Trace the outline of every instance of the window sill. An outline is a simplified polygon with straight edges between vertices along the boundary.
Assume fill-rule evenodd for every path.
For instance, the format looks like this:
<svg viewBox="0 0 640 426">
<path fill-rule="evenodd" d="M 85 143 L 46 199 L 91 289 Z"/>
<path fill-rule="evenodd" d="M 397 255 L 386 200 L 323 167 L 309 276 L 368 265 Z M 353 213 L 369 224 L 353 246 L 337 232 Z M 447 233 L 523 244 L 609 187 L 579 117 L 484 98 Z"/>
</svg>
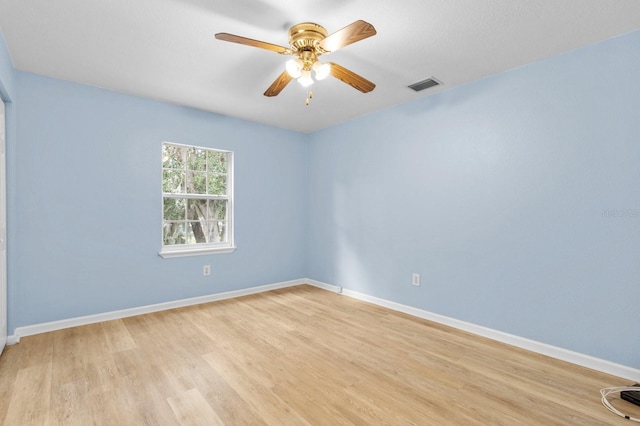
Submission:
<svg viewBox="0 0 640 426">
<path fill-rule="evenodd" d="M 231 253 L 237 248 L 234 246 L 226 246 L 224 247 L 210 247 L 194 248 L 194 247 L 175 249 L 177 248 L 168 249 L 164 249 L 160 251 L 159 255 L 163 258 L 171 258 L 193 256 L 202 255 Z"/>
</svg>

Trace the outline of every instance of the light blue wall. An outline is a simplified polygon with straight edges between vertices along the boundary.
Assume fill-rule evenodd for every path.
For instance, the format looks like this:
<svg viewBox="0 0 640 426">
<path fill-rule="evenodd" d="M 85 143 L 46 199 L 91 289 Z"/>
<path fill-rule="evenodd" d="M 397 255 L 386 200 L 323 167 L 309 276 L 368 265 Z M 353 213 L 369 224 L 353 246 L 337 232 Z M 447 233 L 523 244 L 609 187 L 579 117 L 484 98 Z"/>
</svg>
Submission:
<svg viewBox="0 0 640 426">
<path fill-rule="evenodd" d="M 309 276 L 321 281 L 640 369 L 640 329 L 636 326 L 640 307 L 640 44 L 640 31 L 380 112 L 310 135 L 310 185 Z M 630 209 L 632 217 L 605 217 L 603 211 Z M 422 273 L 422 287 L 411 286 L 411 273 Z"/>
<path fill-rule="evenodd" d="M 16 80 L 19 99 L 17 114 L 18 146 L 11 162 L 16 174 L 16 185 L 9 189 L 17 201 L 12 254 L 17 261 L 10 283 L 9 335 L 17 327 L 301 278 L 306 275 L 306 201 L 307 176 L 306 171 L 307 146 L 304 135 L 221 116 L 22 72 L 17 72 Z M 163 141 L 233 150 L 235 154 L 235 190 L 236 252 L 229 254 L 163 259 L 158 256 L 161 240 L 161 145 Z M 203 264 L 211 264 L 211 277 L 202 277 Z"/>
</svg>

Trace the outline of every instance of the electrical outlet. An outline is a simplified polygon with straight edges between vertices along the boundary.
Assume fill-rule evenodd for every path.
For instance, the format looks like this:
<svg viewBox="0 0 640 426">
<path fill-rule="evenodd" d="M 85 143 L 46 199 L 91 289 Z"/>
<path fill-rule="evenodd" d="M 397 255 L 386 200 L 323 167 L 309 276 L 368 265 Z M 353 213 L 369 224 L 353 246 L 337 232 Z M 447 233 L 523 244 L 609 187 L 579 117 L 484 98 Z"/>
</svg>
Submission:
<svg viewBox="0 0 640 426">
<path fill-rule="evenodd" d="M 420 286 L 420 274 L 418 273 L 413 273 L 412 276 L 412 285 L 415 286 Z"/>
<path fill-rule="evenodd" d="M 204 265 L 203 268 L 202 272 L 203 276 L 210 276 L 211 271 L 210 266 L 211 265 Z"/>
</svg>

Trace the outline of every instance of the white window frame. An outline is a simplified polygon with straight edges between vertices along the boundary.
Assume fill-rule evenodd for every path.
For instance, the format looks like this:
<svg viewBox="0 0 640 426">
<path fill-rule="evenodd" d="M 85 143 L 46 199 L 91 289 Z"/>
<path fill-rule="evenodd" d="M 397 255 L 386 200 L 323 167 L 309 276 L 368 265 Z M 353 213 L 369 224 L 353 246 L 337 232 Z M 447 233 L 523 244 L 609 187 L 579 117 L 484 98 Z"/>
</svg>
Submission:
<svg viewBox="0 0 640 426">
<path fill-rule="evenodd" d="M 165 141 L 162 142 L 161 149 L 161 177 L 160 182 L 162 198 L 160 238 L 161 248 L 159 255 L 164 258 L 169 258 L 199 255 L 231 253 L 236 249 L 234 242 L 234 193 L 233 189 L 234 173 L 234 155 L 233 151 L 190 145 L 181 144 Z M 165 193 L 162 188 L 164 168 L 162 166 L 162 149 L 165 145 L 169 145 L 187 148 L 192 148 L 201 149 L 207 151 L 222 152 L 228 155 L 227 172 L 227 193 L 225 196 L 204 194 L 177 194 Z M 223 199 L 227 201 L 227 206 L 226 231 L 227 241 L 216 243 L 207 243 L 164 245 L 164 198 L 206 199 L 215 200 Z"/>
</svg>

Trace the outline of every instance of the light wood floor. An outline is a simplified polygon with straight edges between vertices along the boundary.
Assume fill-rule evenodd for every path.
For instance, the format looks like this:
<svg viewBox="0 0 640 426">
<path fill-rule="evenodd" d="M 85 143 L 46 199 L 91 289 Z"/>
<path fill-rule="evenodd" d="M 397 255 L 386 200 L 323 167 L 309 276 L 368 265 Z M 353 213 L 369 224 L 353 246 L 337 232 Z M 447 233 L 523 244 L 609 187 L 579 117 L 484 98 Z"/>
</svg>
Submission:
<svg viewBox="0 0 640 426">
<path fill-rule="evenodd" d="M 7 347 L 0 360 L 0 420 L 6 425 L 244 425 L 324 425 L 352 424 L 433 425 L 630 425 L 628 421 L 609 413 L 599 402 L 599 389 L 606 386 L 629 385 L 629 381 L 596 372 L 308 286 L 301 286 L 257 295 L 74 328 L 23 338 L 18 345 Z M 634 405 L 619 400 L 615 402 L 633 415 L 640 416 Z"/>
</svg>

